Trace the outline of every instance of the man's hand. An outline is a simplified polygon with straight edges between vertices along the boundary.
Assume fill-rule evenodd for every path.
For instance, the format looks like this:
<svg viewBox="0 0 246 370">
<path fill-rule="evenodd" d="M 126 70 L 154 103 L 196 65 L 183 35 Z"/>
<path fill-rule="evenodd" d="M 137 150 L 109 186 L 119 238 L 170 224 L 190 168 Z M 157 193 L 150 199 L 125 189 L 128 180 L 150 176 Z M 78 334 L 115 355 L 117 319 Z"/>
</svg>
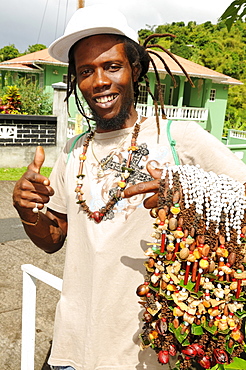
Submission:
<svg viewBox="0 0 246 370">
<path fill-rule="evenodd" d="M 149 209 L 153 208 L 157 206 L 158 194 L 159 187 L 161 175 L 162 175 L 162 170 L 159 169 L 153 166 L 153 162 L 149 162 L 146 167 L 151 176 L 155 179 L 154 180 L 147 182 L 141 182 L 135 185 L 130 186 L 129 188 L 125 189 L 122 195 L 123 198 L 128 198 L 135 195 L 140 194 L 150 193 L 154 193 L 155 194 L 149 197 L 144 200 L 144 204 L 145 208 Z"/>
<path fill-rule="evenodd" d="M 40 175 L 40 170 L 44 162 L 45 158 L 45 154 L 43 149 L 40 145 L 36 149 L 36 151 L 33 162 L 28 166 L 28 170 L 23 175 L 20 180 L 16 183 L 13 194 L 13 203 L 15 207 L 19 213 L 21 217 L 29 221 L 31 216 L 32 219 L 34 214 L 30 212 L 37 204 L 38 209 L 42 209 L 46 203 L 48 203 L 49 199 L 54 193 L 54 191 L 50 185 L 49 179 L 44 176 Z"/>
<path fill-rule="evenodd" d="M 47 209 L 46 213 L 40 212 L 38 216 L 32 210 L 37 206 L 40 211 L 44 206 L 44 204 L 48 203 L 50 198 L 54 193 L 54 191 L 50 185 L 50 182 L 48 178 L 40 174 L 40 170 L 44 162 L 45 158 L 44 149 L 38 145 L 33 162 L 29 165 L 27 170 L 16 184 L 13 193 L 13 203 L 23 222 L 23 225 L 27 234 L 36 245 L 48 253 L 54 253 L 62 247 L 66 237 L 67 231 L 67 215 L 63 214 Z"/>
</svg>

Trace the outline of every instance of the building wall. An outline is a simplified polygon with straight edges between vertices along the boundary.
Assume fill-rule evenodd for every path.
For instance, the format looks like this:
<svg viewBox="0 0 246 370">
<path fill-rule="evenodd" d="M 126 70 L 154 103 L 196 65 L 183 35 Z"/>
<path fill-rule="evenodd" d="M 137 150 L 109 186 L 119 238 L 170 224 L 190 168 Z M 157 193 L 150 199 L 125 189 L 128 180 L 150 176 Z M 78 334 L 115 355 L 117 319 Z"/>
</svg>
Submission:
<svg viewBox="0 0 246 370">
<path fill-rule="evenodd" d="M 189 85 L 190 93 L 190 95 L 189 106 L 194 107 L 203 107 L 202 102 L 203 97 L 203 93 L 204 79 L 200 78 L 198 80 L 198 78 L 196 79 L 192 79 L 195 86 L 195 88 L 191 87 L 191 85 L 187 82 L 186 81 L 186 86 Z"/>
<path fill-rule="evenodd" d="M 39 116 L 17 115 L 0 114 L 0 167 L 20 167 L 25 166 L 32 161 L 36 146 L 41 145 L 45 148 L 46 156 L 46 166 L 53 166 L 57 155 L 57 117 L 51 116 Z"/>
<path fill-rule="evenodd" d="M 44 69 L 44 83 L 45 91 L 50 93 L 54 93 L 53 92 L 52 84 L 60 82 L 64 82 L 64 75 L 67 75 L 67 67 L 58 66 L 52 65 L 46 65 Z"/>
<path fill-rule="evenodd" d="M 210 90 L 208 87 L 207 95 L 207 99 L 205 105 L 207 109 L 208 107 L 209 112 L 208 123 L 207 125 L 208 129 L 215 137 L 220 138 L 222 137 L 225 116 L 228 96 L 228 86 L 226 85 L 216 84 L 212 83 Z M 215 89 L 215 99 L 214 101 L 210 101 L 210 97 L 209 99 L 211 89 Z"/>
</svg>

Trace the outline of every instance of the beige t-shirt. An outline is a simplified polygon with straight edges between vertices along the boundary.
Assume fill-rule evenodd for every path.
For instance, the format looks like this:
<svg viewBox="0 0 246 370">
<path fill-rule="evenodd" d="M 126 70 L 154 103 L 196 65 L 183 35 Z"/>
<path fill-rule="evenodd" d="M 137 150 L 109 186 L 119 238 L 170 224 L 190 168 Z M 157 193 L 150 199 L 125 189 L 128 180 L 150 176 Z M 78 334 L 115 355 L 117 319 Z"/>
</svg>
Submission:
<svg viewBox="0 0 246 370">
<path fill-rule="evenodd" d="M 68 142 L 57 162 L 51 176 L 51 184 L 56 191 L 48 206 L 55 211 L 67 214 L 68 222 L 67 246 L 62 291 L 56 314 L 53 345 L 49 363 L 53 365 L 71 365 L 77 370 L 104 370 L 165 369 L 157 361 L 157 356 L 151 348 L 140 352 L 138 337 L 142 326 L 142 309 L 138 302 L 136 288 L 144 282 L 145 268 L 142 264 L 145 262 L 144 251 L 148 248 L 146 244 L 151 238 L 153 220 L 142 204 L 145 195 L 139 195 L 120 201 L 114 211 L 114 217 L 98 224 L 88 219 L 76 202 L 75 188 L 79 165 L 79 154 L 82 153 L 83 136 L 77 142 L 68 159 L 69 150 L 75 139 Z M 109 190 L 118 184 L 121 164 L 127 157 L 127 149 L 130 144 L 132 128 L 105 133 L 96 133 L 93 142 L 89 145 L 83 173 L 86 175 L 83 182 L 84 198 L 92 211 L 97 210 L 107 202 Z M 172 136 L 175 141 L 181 164 L 199 164 L 207 171 L 212 170 L 218 174 L 225 173 L 243 183 L 246 181 L 246 166 L 221 143 L 194 122 L 172 122 L 171 129 Z M 161 121 L 161 134 L 158 141 L 155 118 L 153 117 L 143 122 L 137 142 L 141 150 L 134 158 L 132 164 L 135 169 L 134 182 L 149 180 L 145 167 L 148 161 L 155 160 L 160 166 L 168 162 L 174 164 L 166 132 L 167 121 Z M 97 177 L 98 160 L 109 157 L 113 152 L 114 154 L 107 163 L 104 177 Z"/>
</svg>

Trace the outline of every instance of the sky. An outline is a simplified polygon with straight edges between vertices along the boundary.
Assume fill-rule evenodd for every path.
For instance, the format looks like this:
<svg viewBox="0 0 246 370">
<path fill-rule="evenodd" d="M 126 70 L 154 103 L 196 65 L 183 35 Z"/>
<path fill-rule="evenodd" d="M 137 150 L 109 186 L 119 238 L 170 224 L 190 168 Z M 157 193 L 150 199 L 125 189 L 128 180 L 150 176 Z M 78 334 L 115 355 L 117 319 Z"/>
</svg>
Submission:
<svg viewBox="0 0 246 370">
<path fill-rule="evenodd" d="M 14 44 L 19 52 L 23 52 L 31 45 L 39 43 L 49 46 L 54 40 L 62 35 L 68 21 L 77 8 L 77 0 L 1 0 L 0 39 L 0 49 L 4 46 Z M 215 25 L 219 18 L 233 0 L 125 0 L 85 0 L 85 6 L 93 5 L 97 3 L 104 3 L 119 9 L 124 13 L 128 20 L 129 25 L 136 31 L 142 28 L 147 28 L 168 23 L 182 21 L 186 24 L 190 21 L 195 21 L 199 24 L 210 21 Z"/>
</svg>

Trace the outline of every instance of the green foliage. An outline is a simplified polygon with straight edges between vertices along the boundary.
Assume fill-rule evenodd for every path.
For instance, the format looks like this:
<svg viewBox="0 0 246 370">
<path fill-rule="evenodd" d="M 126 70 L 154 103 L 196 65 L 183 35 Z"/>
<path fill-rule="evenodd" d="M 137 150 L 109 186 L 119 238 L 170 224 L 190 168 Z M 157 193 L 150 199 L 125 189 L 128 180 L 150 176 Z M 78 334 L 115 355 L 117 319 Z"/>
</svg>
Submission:
<svg viewBox="0 0 246 370">
<path fill-rule="evenodd" d="M 220 18 L 221 20 L 225 20 L 226 25 L 229 31 L 230 31 L 233 23 L 237 20 L 243 20 L 246 14 L 246 1 L 244 0 L 234 0 L 225 11 Z"/>
<path fill-rule="evenodd" d="M 3 98 L 0 98 L 0 113 L 5 114 L 20 114 L 21 112 L 21 98 L 17 87 L 15 86 L 8 86 L 6 90 L 6 94 L 1 97 Z"/>
<path fill-rule="evenodd" d="M 18 80 L 17 86 L 21 95 L 22 111 L 30 115 L 48 115 L 52 114 L 52 100 L 50 94 L 44 93 L 42 88 L 39 87 L 37 83 L 32 83 L 27 79 L 23 78 Z"/>
<path fill-rule="evenodd" d="M 30 46 L 30 44 L 28 48 L 25 52 L 25 54 L 27 54 L 42 50 L 48 48 L 43 44 L 35 44 L 33 45 Z"/>
<path fill-rule="evenodd" d="M 20 53 L 18 49 L 16 48 L 14 44 L 10 44 L 12 45 L 4 46 L 4 47 L 0 49 L 0 62 L 3 62 L 8 60 L 13 59 L 22 55 L 23 55 L 35 52 L 41 50 L 46 49 L 46 46 L 43 44 L 39 44 L 29 45 L 28 49 L 23 53 Z"/>
<path fill-rule="evenodd" d="M 146 29 L 140 29 L 138 32 L 139 37 L 141 40 L 145 40 L 149 35 L 153 34 L 153 31 Z"/>
<path fill-rule="evenodd" d="M 10 44 L 12 45 L 4 46 L 4 47 L 0 49 L 0 62 L 1 62 L 15 58 L 19 56 L 20 56 L 19 50 L 16 48 L 14 44 Z"/>
<path fill-rule="evenodd" d="M 192 50 L 191 49 L 184 41 L 180 41 L 177 39 L 175 39 L 171 45 L 170 49 L 172 53 L 177 54 L 182 54 L 182 57 L 187 59 L 191 58 L 192 54 Z"/>
<path fill-rule="evenodd" d="M 244 85 L 231 87 L 229 91 L 228 101 L 228 105 L 226 113 L 223 136 L 227 136 L 228 129 L 232 128 L 238 130 L 242 130 L 246 131 L 246 85 L 245 87 L 246 81 L 245 79 L 245 83 Z"/>
<path fill-rule="evenodd" d="M 233 362 L 228 365 L 224 365 L 224 369 L 237 370 L 245 370 L 246 366 L 246 361 L 243 359 L 235 357 L 233 361 Z"/>
<path fill-rule="evenodd" d="M 49 93 L 44 93 L 42 88 L 41 88 L 35 83 L 30 82 L 28 79 L 23 78 L 19 79 L 16 86 L 8 86 L 4 88 L 0 94 L 0 113 L 13 114 L 45 115 L 52 115 L 52 99 Z"/>
</svg>

